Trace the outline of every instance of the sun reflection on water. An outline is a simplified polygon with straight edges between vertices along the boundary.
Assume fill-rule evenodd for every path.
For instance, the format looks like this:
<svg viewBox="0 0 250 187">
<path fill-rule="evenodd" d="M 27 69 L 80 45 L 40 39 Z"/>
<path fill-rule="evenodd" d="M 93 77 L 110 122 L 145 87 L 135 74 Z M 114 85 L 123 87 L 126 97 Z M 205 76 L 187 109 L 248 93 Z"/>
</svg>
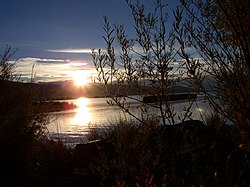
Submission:
<svg viewBox="0 0 250 187">
<path fill-rule="evenodd" d="M 88 125 L 91 121 L 91 114 L 88 107 L 88 99 L 86 98 L 78 98 L 76 101 L 77 109 L 76 114 L 73 119 L 73 121 L 74 125 L 87 126 L 88 126 Z"/>
</svg>

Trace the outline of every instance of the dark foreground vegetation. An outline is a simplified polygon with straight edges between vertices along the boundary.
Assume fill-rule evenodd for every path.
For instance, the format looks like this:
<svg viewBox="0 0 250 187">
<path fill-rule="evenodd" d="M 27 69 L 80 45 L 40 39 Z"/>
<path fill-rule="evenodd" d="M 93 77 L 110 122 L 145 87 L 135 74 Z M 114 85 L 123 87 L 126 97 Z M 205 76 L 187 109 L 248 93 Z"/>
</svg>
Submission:
<svg viewBox="0 0 250 187">
<path fill-rule="evenodd" d="M 15 75 L 14 70 L 16 63 L 10 60 L 13 54 L 9 47 L 1 54 L 0 65 L 0 142 L 1 148 L 0 157 L 1 165 L 0 186 L 109 186 L 209 186 L 229 187 L 242 186 L 250 186 L 250 78 L 249 1 L 231 0 L 182 0 L 180 5 L 174 13 L 175 20 L 169 32 L 166 24 L 168 16 L 163 12 L 166 5 L 164 1 L 156 0 L 154 12 L 146 14 L 144 4 L 127 2 L 132 12 L 135 23 L 136 39 L 128 39 L 123 26 L 111 27 L 106 18 L 104 24 L 106 49 L 94 50 L 92 55 L 94 63 L 99 76 L 98 80 L 105 88 L 110 99 L 125 112 L 132 114 L 126 104 L 126 98 L 132 89 L 136 88 L 138 93 L 144 96 L 154 96 L 159 102 L 154 106 L 160 109 L 160 115 L 152 115 L 148 119 L 126 122 L 121 121 L 117 125 L 92 131 L 89 135 L 90 144 L 79 144 L 75 147 L 71 148 L 66 147 L 60 140 L 51 140 L 46 133 L 46 126 L 51 120 L 49 113 L 40 104 L 34 104 L 41 99 L 40 85 L 34 90 L 29 83 L 25 87 L 19 86 L 19 76 Z M 187 76 L 191 80 L 191 87 L 197 89 L 198 93 L 203 92 L 215 112 L 210 116 L 203 116 L 205 122 L 181 119 L 182 123 L 177 124 L 170 120 L 174 115 L 167 96 L 173 85 L 173 71 L 173 62 L 176 66 L 175 57 L 181 58 L 180 69 L 186 71 L 179 74 Z M 113 42 L 117 40 L 121 48 L 120 58 L 116 58 Z M 212 76 L 209 93 L 204 85 L 204 78 L 208 75 Z M 195 51 L 198 56 L 190 54 L 190 49 Z M 187 108 L 185 117 L 191 118 Z M 151 89 L 144 87 L 147 82 Z M 56 86 L 50 86 L 51 91 Z M 141 48 L 140 53 L 135 49 Z"/>
<path fill-rule="evenodd" d="M 0 186 L 7 186 L 122 186 L 237 186 L 249 186 L 250 161 L 249 148 L 249 128 L 244 129 L 236 125 L 227 126 L 218 115 L 208 118 L 205 125 L 199 121 L 188 121 L 180 124 L 163 126 L 151 119 L 141 123 L 133 121 L 129 122 L 120 122 L 115 126 L 93 131 L 89 134 L 90 143 L 77 145 L 76 147 L 68 148 L 59 140 L 52 140 L 45 135 L 46 125 L 51 118 L 39 105 L 34 105 L 38 95 L 29 89 L 23 89 L 10 86 L 4 81 L 0 81 L 1 92 L 0 99 L 0 119 L 1 123 L 0 132 L 1 153 L 0 155 L 1 165 Z"/>
<path fill-rule="evenodd" d="M 1 93 L 0 98 L 0 134 L 1 152 L 0 156 L 1 164 L 0 186 L 7 186 L 122 186 L 237 186 L 249 186 L 250 161 L 249 148 L 249 128 L 244 129 L 236 125 L 227 126 L 217 115 L 208 119 L 206 125 L 199 121 L 188 121 L 181 124 L 162 126 L 156 121 L 148 120 L 143 123 L 133 122 L 120 122 L 115 126 L 93 131 L 89 136 L 89 140 L 97 140 L 86 144 L 80 144 L 72 148 L 68 148 L 59 140 L 52 140 L 45 135 L 46 125 L 51 117 L 41 109 L 41 106 L 33 104 L 37 99 L 36 94 L 27 89 L 14 89 L 0 80 Z"/>
<path fill-rule="evenodd" d="M 79 144 L 72 148 L 68 148 L 59 140 L 51 140 L 41 135 L 38 139 L 27 139 L 26 135 L 18 133 L 13 138 L 7 137 L 2 144 L 1 159 L 3 162 L 1 180 L 1 186 L 83 186 L 245 186 L 249 186 L 250 160 L 249 147 L 244 140 L 244 134 L 238 127 L 225 125 L 217 117 L 210 117 L 206 124 L 199 121 L 187 121 L 176 125 L 162 126 L 153 121 L 149 121 L 145 124 L 141 125 L 134 122 L 121 122 L 116 126 L 93 131 L 89 136 L 90 140 L 95 140 L 85 144 Z M 16 132 L 12 129 L 12 133 Z M 1 137 L 3 140 L 3 133 Z"/>
<path fill-rule="evenodd" d="M 81 182 L 84 183 L 84 179 L 92 172 L 91 178 L 96 175 L 96 180 L 100 179 L 102 186 L 249 186 L 249 154 L 248 145 L 244 144 L 241 132 L 234 126 L 228 126 L 220 122 L 215 116 L 209 119 L 206 125 L 200 121 L 188 121 L 172 126 L 158 126 L 154 121 L 148 122 L 148 126 L 123 123 L 122 122 L 111 131 L 93 132 L 93 135 L 100 138 L 100 141 L 87 144 L 77 145 L 74 151 L 73 158 L 76 167 L 84 177 Z M 85 155 L 87 151 L 90 155 Z"/>
<path fill-rule="evenodd" d="M 209 118 L 205 124 L 199 121 L 188 121 L 180 124 L 163 126 L 156 120 L 150 119 L 142 123 L 134 122 L 120 122 L 115 126 L 91 132 L 89 139 L 94 141 L 87 144 L 80 144 L 72 148 L 68 148 L 59 140 L 52 140 L 45 134 L 46 126 L 51 118 L 39 105 L 33 105 L 38 96 L 29 89 L 15 88 L 11 86 L 4 81 L 0 81 L 1 94 L 0 99 L 0 134 L 1 152 L 0 156 L 1 164 L 0 186 L 7 186 L 122 186 L 237 186 L 250 186 L 249 176 L 250 171 L 249 128 L 235 125 L 228 126 L 216 115 Z"/>
</svg>

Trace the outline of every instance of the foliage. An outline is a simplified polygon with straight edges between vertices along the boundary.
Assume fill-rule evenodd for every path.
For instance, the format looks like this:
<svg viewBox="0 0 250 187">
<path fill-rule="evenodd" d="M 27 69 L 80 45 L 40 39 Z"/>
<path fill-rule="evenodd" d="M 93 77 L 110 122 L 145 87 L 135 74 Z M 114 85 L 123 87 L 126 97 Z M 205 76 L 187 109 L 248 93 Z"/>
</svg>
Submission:
<svg viewBox="0 0 250 187">
<path fill-rule="evenodd" d="M 168 22 L 168 15 L 165 9 L 167 5 L 160 1 L 156 1 L 155 8 L 151 12 L 147 13 L 143 4 L 126 1 L 133 15 L 134 23 L 135 36 L 132 40 L 127 35 L 123 26 L 119 25 L 112 27 L 105 16 L 104 25 L 105 36 L 103 37 L 106 43 L 105 49 L 93 49 L 92 56 L 98 75 L 97 81 L 105 85 L 107 94 L 110 98 L 109 104 L 116 104 L 126 112 L 133 116 L 142 122 L 146 117 L 142 115 L 141 117 L 135 116 L 133 112 L 129 109 L 129 105 L 127 103 L 127 98 L 141 102 L 141 100 L 130 95 L 130 90 L 136 90 L 137 95 L 146 96 L 155 96 L 159 102 L 152 104 L 147 104 L 159 110 L 159 115 L 151 116 L 157 118 L 162 121 L 163 124 L 174 124 L 176 115 L 173 108 L 167 99 L 169 94 L 174 92 L 173 87 L 177 81 L 174 80 L 178 74 L 179 79 L 181 75 L 179 72 L 180 68 L 180 64 L 176 61 L 177 51 L 175 47 L 175 40 L 174 33 Z M 141 104 L 142 113 L 146 113 L 145 104 Z"/>
<path fill-rule="evenodd" d="M 1 56 L 0 83 L 0 88 L 1 92 L 0 97 L 0 138 L 1 152 L 0 159 L 4 163 L 1 168 L 0 184 L 4 186 L 9 186 L 22 183 L 25 187 L 25 181 L 28 177 L 28 159 L 30 155 L 36 148 L 34 144 L 43 134 L 45 128 L 50 118 L 48 114 L 44 113 L 39 106 L 33 105 L 37 99 L 36 94 L 32 88 L 24 87 L 22 83 L 18 82 L 18 77 L 15 73 L 15 63 L 10 62 L 10 57 L 14 54 L 8 46 Z"/>
<path fill-rule="evenodd" d="M 113 146 L 106 151 L 100 148 L 100 155 L 95 163 L 92 167 L 95 175 L 103 176 L 102 185 L 107 186 L 202 186 L 232 186 L 237 185 L 246 186 L 248 182 L 247 174 L 249 171 L 249 166 L 247 166 L 247 150 L 242 146 L 238 146 L 242 140 L 240 131 L 234 126 L 227 126 L 214 118 L 212 123 L 221 124 L 217 126 L 213 125 L 205 126 L 201 121 L 189 121 L 171 126 L 163 126 L 154 121 L 148 121 L 149 124 L 153 124 L 151 129 L 143 124 L 139 125 L 132 122 L 126 122 L 122 121 L 114 127 L 112 131 L 98 131 L 99 135 L 104 138 L 105 142 Z M 97 132 L 94 131 L 95 137 Z"/>
<path fill-rule="evenodd" d="M 156 97 L 159 102 L 155 104 L 151 105 L 159 110 L 159 114 L 158 119 L 161 119 L 163 124 L 174 124 L 176 115 L 173 108 L 169 103 L 167 97 L 175 83 L 174 79 L 177 75 L 178 81 L 182 75 L 189 77 L 189 86 L 195 90 L 203 92 L 213 108 L 215 110 L 228 120 L 244 129 L 249 127 L 249 95 L 250 85 L 249 81 L 250 77 L 249 54 L 249 23 L 248 25 L 249 14 L 248 1 L 242 4 L 237 1 L 227 1 L 223 3 L 219 0 L 188 0 L 183 2 L 176 10 L 174 14 L 175 21 L 172 27 L 167 24 L 168 18 L 165 10 L 166 4 L 161 1 L 156 1 L 154 11 L 146 13 L 144 5 L 138 2 L 134 3 L 127 1 L 132 13 L 134 20 L 134 27 L 136 35 L 135 39 L 129 39 L 123 26 L 117 26 L 111 27 L 107 19 L 105 17 L 104 30 L 107 35 L 103 37 L 107 45 L 105 49 L 93 50 L 92 54 L 94 63 L 99 75 L 97 80 L 105 85 L 106 90 L 111 99 L 110 104 L 116 104 L 129 114 L 134 115 L 131 111 L 125 97 L 129 97 L 129 89 L 136 89 L 138 94 L 143 96 L 152 95 Z M 119 57 L 116 56 L 116 48 L 120 48 Z M 183 74 L 176 73 L 183 68 Z M 141 108 L 144 113 L 146 111 L 143 104 Z M 177 69 L 174 64 L 179 63 Z M 181 59 L 181 61 L 176 61 L 176 59 Z"/>
<path fill-rule="evenodd" d="M 74 172 L 72 161 L 72 149 L 67 147 L 59 140 L 51 140 L 44 136 L 38 140 L 33 142 L 31 150 L 27 156 L 26 161 L 26 166 L 24 169 L 25 174 L 23 180 L 23 186 L 32 186 L 36 184 L 35 186 L 64 186 L 69 180 L 71 183 L 70 177 Z"/>
<path fill-rule="evenodd" d="M 250 23 L 249 25 L 250 17 L 250 3 L 249 1 L 229 0 L 217 0 L 216 3 L 218 10 L 216 21 L 218 25 L 218 27 L 224 30 L 226 30 L 228 36 L 228 40 L 236 45 L 241 46 L 243 51 L 244 51 L 245 55 L 249 55 L 249 46 L 250 38 L 248 33 L 250 32 Z"/>
<path fill-rule="evenodd" d="M 243 129 L 249 129 L 249 99 L 250 84 L 249 80 L 250 76 L 249 55 L 249 26 L 246 22 L 249 16 L 249 6 L 243 6 L 247 5 L 248 1 L 242 2 L 235 1 L 205 0 L 201 1 L 191 0 L 187 1 L 182 1 L 182 6 L 177 8 L 175 14 L 176 22 L 174 26 L 176 37 L 181 47 L 179 54 L 184 60 L 188 71 L 188 75 L 194 79 L 196 84 L 206 95 L 214 109 L 233 123 L 238 125 Z M 194 51 L 195 56 L 190 55 L 190 50 Z M 204 77 L 208 77 L 206 84 L 204 82 Z"/>
<path fill-rule="evenodd" d="M 6 46 L 5 51 L 0 56 L 1 60 L 0 61 L 0 80 L 18 80 L 19 77 L 15 74 L 14 75 L 15 68 L 17 61 L 10 62 L 11 57 L 14 55 L 17 50 L 12 51 L 10 46 Z"/>
<path fill-rule="evenodd" d="M 133 3 L 127 1 L 134 19 L 135 39 L 129 39 L 123 26 L 111 26 L 105 17 L 104 30 L 106 34 L 104 38 L 107 45 L 105 49 L 93 50 L 92 56 L 98 73 L 98 80 L 105 85 L 106 90 L 112 101 L 122 108 L 126 112 L 131 113 L 124 96 L 128 96 L 128 90 L 124 90 L 124 85 L 129 85 L 133 89 L 137 89 L 142 96 L 152 95 L 157 97 L 159 103 L 152 106 L 160 109 L 160 116 L 156 116 L 156 121 L 162 119 L 164 124 L 175 124 L 173 111 L 166 98 L 174 83 L 175 69 L 173 63 L 179 58 L 177 71 L 184 67 L 183 75 L 189 78 L 191 87 L 198 91 L 203 92 L 214 110 L 214 114 L 206 121 L 209 126 L 200 128 L 198 125 L 193 127 L 162 126 L 157 123 L 153 128 L 145 122 L 144 118 L 140 119 L 141 125 L 137 126 L 122 123 L 107 137 L 114 145 L 115 154 L 110 157 L 104 154 L 96 170 L 112 182 L 107 184 L 121 186 L 159 186 L 163 185 L 170 186 L 231 186 L 238 185 L 247 186 L 247 182 L 242 175 L 249 172 L 249 138 L 250 130 L 249 126 L 250 96 L 249 21 L 249 1 L 241 2 L 237 0 L 182 0 L 174 13 L 175 21 L 171 28 L 167 27 L 167 19 L 164 1 L 158 0 L 153 12 L 146 14 L 145 7 L 137 1 Z M 116 54 L 116 40 L 120 49 L 118 58 Z M 235 167 L 236 163 L 240 163 L 240 168 Z"/>
</svg>

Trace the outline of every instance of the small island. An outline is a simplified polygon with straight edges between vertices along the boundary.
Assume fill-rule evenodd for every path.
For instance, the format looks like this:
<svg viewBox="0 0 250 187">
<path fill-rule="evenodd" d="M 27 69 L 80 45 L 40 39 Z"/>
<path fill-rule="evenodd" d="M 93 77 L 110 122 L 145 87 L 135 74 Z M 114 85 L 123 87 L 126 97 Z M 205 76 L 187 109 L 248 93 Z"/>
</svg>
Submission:
<svg viewBox="0 0 250 187">
<path fill-rule="evenodd" d="M 41 107 L 44 112 L 57 112 L 67 110 L 74 109 L 78 107 L 75 104 L 64 101 L 38 101 L 33 104 L 40 107 Z"/>
<path fill-rule="evenodd" d="M 166 101 L 175 101 L 184 100 L 195 99 L 197 98 L 197 94 L 193 93 L 183 93 L 179 94 L 168 94 L 166 98 Z M 159 102 L 159 98 L 156 96 L 144 96 L 142 102 L 145 103 L 154 103 Z"/>
</svg>

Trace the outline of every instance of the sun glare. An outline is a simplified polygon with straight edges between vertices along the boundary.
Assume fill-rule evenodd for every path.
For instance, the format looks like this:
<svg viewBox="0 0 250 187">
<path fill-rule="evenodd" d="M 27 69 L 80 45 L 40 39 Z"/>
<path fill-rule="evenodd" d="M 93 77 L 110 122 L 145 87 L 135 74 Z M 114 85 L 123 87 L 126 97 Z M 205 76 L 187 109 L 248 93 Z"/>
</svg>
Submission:
<svg viewBox="0 0 250 187">
<path fill-rule="evenodd" d="M 91 119 L 91 115 L 88 108 L 88 102 L 87 98 L 78 98 L 76 101 L 76 105 L 78 106 L 77 113 L 74 119 L 74 124 L 76 125 L 87 126 L 89 122 L 90 124 Z"/>
<path fill-rule="evenodd" d="M 81 87 L 87 84 L 88 82 L 89 84 L 89 81 L 87 73 L 83 71 L 76 71 L 72 73 L 73 78 L 76 85 L 77 86 Z"/>
</svg>

